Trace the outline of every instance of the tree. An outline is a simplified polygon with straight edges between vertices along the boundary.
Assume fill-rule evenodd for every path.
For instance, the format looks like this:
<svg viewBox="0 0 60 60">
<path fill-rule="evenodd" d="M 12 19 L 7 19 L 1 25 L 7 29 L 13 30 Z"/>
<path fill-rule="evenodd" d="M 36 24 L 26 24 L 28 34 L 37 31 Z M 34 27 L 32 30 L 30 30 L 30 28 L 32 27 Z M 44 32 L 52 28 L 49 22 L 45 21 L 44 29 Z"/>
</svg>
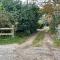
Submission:
<svg viewBox="0 0 60 60">
<path fill-rule="evenodd" d="M 2 2 L 0 2 L 0 11 L 4 10 L 4 8 Z"/>
<path fill-rule="evenodd" d="M 12 18 L 9 13 L 5 11 L 1 11 L 0 14 L 0 25 L 1 29 L 3 27 L 11 27 L 12 25 L 11 21 L 10 21 Z"/>
<path fill-rule="evenodd" d="M 55 3 L 60 4 L 60 0 L 53 0 Z"/>
<path fill-rule="evenodd" d="M 37 21 L 39 20 L 40 16 L 39 11 L 38 13 L 39 9 L 38 6 L 34 5 L 35 4 L 31 5 L 33 4 L 28 4 L 28 8 L 27 5 L 25 5 L 20 9 L 22 10 L 21 13 L 21 20 L 19 20 L 19 25 L 18 26 L 19 30 L 21 30 L 27 32 L 31 32 L 31 33 L 35 31 L 36 31 L 37 25 Z"/>
<path fill-rule="evenodd" d="M 17 31 L 20 31 L 28 33 L 32 33 L 36 31 L 37 26 L 37 22 L 39 19 L 41 15 L 40 15 L 39 11 L 39 7 L 37 5 L 33 4 L 28 4 L 28 7 L 27 4 L 22 4 L 22 2 L 20 1 L 15 1 L 11 0 L 7 1 L 7 0 L 5 2 L 3 1 L 2 3 L 6 11 L 9 12 L 13 19 L 11 19 L 9 20 L 13 23 L 18 22 L 17 29 Z"/>
<path fill-rule="evenodd" d="M 53 4 L 46 4 L 45 6 L 44 4 L 43 11 L 44 13 L 52 15 L 50 14 L 53 14 L 54 10 L 53 6 L 51 5 Z"/>
</svg>

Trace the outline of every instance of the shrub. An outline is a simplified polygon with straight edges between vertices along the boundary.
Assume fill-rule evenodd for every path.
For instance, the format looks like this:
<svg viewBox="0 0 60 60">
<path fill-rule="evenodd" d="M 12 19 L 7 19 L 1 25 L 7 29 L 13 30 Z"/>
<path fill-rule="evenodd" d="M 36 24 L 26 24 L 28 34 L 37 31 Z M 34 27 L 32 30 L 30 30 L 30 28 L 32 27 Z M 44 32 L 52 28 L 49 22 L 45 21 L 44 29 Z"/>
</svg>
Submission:
<svg viewBox="0 0 60 60">
<path fill-rule="evenodd" d="M 11 21 L 10 17 L 11 17 L 9 13 L 5 11 L 3 11 L 1 12 L 0 10 L 0 27 L 11 27 L 11 24 L 12 26 L 10 19 Z"/>
<path fill-rule="evenodd" d="M 44 26 L 44 20 L 39 20 L 38 23 L 38 28 L 43 28 Z"/>
<path fill-rule="evenodd" d="M 58 24 L 57 16 L 53 15 L 53 20 L 51 21 L 50 28 L 51 33 L 56 33 L 56 28 Z"/>
</svg>

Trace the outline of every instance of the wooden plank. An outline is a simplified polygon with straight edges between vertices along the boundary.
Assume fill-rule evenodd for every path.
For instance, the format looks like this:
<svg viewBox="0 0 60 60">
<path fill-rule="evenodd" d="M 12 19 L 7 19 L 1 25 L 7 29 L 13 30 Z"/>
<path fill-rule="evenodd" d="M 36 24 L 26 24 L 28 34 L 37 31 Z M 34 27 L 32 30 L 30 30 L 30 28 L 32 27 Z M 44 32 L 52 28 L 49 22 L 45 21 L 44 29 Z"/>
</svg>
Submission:
<svg viewBox="0 0 60 60">
<path fill-rule="evenodd" d="M 0 33 L 0 35 L 12 35 L 12 33 Z"/>
<path fill-rule="evenodd" d="M 12 30 L 14 28 L 0 28 L 0 30 Z"/>
</svg>

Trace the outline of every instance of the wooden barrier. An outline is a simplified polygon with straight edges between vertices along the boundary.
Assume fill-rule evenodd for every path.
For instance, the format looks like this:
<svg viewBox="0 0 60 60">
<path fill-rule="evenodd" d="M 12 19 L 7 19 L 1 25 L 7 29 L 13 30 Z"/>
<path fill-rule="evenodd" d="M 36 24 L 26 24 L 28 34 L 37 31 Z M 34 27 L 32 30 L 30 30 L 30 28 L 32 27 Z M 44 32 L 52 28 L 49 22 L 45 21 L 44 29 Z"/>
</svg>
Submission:
<svg viewBox="0 0 60 60">
<path fill-rule="evenodd" d="M 14 37 L 14 26 L 13 24 L 11 28 L 0 28 L 0 31 L 9 31 L 8 30 L 11 32 L 7 33 L 3 33 L 1 32 L 0 35 L 0 36 L 3 35 L 12 35 L 10 36 Z"/>
</svg>

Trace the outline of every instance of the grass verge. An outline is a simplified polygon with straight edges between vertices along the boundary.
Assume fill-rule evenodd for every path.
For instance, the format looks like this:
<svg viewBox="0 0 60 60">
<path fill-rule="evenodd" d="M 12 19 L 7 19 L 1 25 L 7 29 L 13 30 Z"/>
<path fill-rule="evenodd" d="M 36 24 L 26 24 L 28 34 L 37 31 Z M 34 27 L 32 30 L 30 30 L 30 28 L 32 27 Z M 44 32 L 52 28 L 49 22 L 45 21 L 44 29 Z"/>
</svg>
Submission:
<svg viewBox="0 0 60 60">
<path fill-rule="evenodd" d="M 20 44 L 26 41 L 27 40 L 27 36 L 16 36 L 13 38 L 10 36 L 3 36 L 5 37 L 0 37 L 0 45 L 12 44 L 16 44 L 14 43 L 19 44 Z"/>
<path fill-rule="evenodd" d="M 56 39 L 53 41 L 54 47 L 60 47 L 60 39 Z"/>
<path fill-rule="evenodd" d="M 36 36 L 35 40 L 34 40 L 32 45 L 36 47 L 38 47 L 42 45 L 42 41 L 43 41 L 45 34 L 44 36 L 44 32 L 38 32 L 37 36 Z"/>
</svg>

